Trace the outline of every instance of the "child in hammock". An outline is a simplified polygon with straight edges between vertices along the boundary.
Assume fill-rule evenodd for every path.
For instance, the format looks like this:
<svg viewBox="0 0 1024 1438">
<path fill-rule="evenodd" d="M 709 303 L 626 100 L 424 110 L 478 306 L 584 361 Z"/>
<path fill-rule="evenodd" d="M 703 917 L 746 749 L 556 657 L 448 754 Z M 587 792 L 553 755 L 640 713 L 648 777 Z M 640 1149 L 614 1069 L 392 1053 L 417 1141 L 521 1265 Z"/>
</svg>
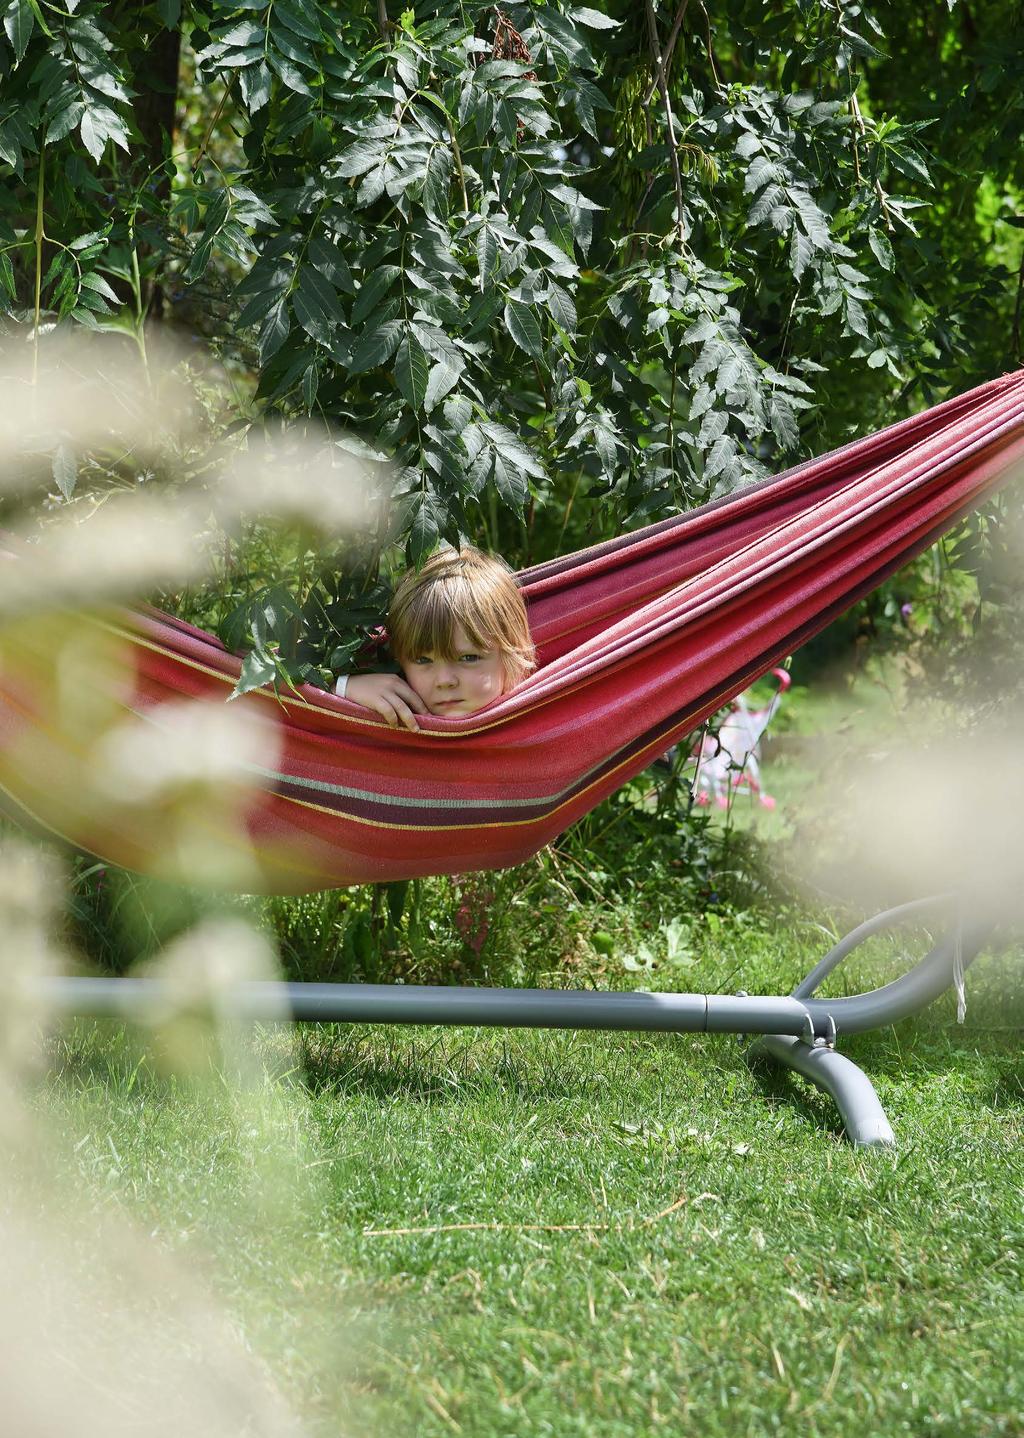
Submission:
<svg viewBox="0 0 1024 1438">
<path fill-rule="evenodd" d="M 387 627 L 391 650 L 405 676 L 383 673 L 345 675 L 336 682 L 335 693 L 376 712 L 392 727 L 418 728 L 416 715 L 459 716 L 473 714 L 515 686 L 535 668 L 536 660 L 523 599 L 510 569 L 500 560 L 468 546 L 460 550 L 449 548 L 434 554 L 418 572 L 410 571 L 399 584 L 390 606 Z"/>
</svg>

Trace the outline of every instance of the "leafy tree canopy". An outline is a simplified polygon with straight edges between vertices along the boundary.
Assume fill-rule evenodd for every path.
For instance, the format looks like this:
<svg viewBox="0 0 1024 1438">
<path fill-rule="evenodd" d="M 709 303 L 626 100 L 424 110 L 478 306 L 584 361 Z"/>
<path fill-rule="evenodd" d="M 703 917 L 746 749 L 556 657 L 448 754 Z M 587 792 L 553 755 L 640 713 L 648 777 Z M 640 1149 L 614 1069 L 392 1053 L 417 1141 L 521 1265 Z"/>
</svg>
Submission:
<svg viewBox="0 0 1024 1438">
<path fill-rule="evenodd" d="M 520 561 L 678 511 L 1020 361 L 1020 118 L 1024 57 L 1019 5 L 1006 1 L 866 7 L 848 0 L 610 0 L 606 5 L 437 3 L 356 5 L 325 0 L 0 0 L 0 295 L 11 323 L 59 322 L 123 332 L 145 351 L 146 326 L 179 324 L 204 333 L 253 385 L 239 416 L 249 426 L 280 418 L 341 424 L 396 460 L 392 519 L 337 552 L 286 565 L 271 547 L 238 589 L 228 637 L 256 644 L 245 682 L 260 683 L 280 668 L 304 678 L 346 661 L 379 608 L 378 558 L 397 541 L 414 562 L 441 540 L 472 536 Z M 54 454 L 55 483 L 68 497 L 77 478 L 65 446 Z"/>
</svg>

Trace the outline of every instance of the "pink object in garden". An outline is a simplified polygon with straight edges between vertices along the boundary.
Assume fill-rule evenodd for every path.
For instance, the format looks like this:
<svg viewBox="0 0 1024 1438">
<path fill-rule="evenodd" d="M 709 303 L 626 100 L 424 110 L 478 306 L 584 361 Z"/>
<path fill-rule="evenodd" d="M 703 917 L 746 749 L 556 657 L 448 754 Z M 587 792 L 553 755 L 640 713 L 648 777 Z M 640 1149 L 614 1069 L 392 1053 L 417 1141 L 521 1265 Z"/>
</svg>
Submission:
<svg viewBox="0 0 1024 1438">
<path fill-rule="evenodd" d="M 783 696 L 791 684 L 791 676 L 780 667 L 770 671 L 779 686 L 769 704 L 760 708 L 752 708 L 745 692 L 738 695 L 731 703 L 726 717 L 716 732 L 704 733 L 694 754 L 697 764 L 693 785 L 695 801 L 698 805 L 708 805 L 713 801 L 721 808 L 727 808 L 731 795 L 746 794 L 757 799 L 764 808 L 774 809 L 776 800 L 762 790 L 760 780 L 760 740 L 779 707 Z"/>
</svg>

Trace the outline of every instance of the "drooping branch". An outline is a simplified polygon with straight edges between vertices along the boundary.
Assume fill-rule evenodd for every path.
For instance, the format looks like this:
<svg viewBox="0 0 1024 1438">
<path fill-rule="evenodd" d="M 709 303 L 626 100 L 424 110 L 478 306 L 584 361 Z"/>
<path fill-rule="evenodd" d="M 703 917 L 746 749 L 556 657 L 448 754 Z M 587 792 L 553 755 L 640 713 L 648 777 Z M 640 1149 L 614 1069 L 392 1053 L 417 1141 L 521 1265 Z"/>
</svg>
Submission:
<svg viewBox="0 0 1024 1438">
<path fill-rule="evenodd" d="M 660 93 L 667 126 L 669 151 L 676 197 L 677 213 L 676 231 L 680 245 L 685 244 L 684 202 L 681 170 L 677 149 L 674 119 L 666 75 L 666 63 L 661 52 L 653 4 L 653 0 L 645 0 L 647 25 L 652 58 L 656 71 L 656 82 Z"/>
<path fill-rule="evenodd" d="M 643 99 L 642 103 L 645 108 L 650 104 L 654 94 L 662 81 L 667 82 L 669 69 L 682 24 L 688 7 L 689 0 L 682 0 L 677 12 L 661 59 L 657 66 L 657 71 Z"/>
</svg>

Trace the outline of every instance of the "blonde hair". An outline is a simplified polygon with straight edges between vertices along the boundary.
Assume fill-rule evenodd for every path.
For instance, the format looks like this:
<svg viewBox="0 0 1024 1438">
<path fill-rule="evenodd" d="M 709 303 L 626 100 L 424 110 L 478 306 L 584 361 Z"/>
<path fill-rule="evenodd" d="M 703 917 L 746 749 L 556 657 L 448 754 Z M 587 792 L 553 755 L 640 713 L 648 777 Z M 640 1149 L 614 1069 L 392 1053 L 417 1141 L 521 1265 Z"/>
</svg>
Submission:
<svg viewBox="0 0 1024 1438">
<path fill-rule="evenodd" d="M 469 545 L 461 549 L 445 548 L 432 555 L 419 571 L 410 571 L 399 584 L 389 609 L 388 628 L 392 650 L 399 663 L 425 653 L 451 660 L 458 657 L 454 633 L 460 626 L 474 647 L 496 649 L 502 658 L 507 689 L 513 687 L 536 667 L 535 648 L 529 630 L 525 604 L 510 568 L 501 560 Z"/>
</svg>

